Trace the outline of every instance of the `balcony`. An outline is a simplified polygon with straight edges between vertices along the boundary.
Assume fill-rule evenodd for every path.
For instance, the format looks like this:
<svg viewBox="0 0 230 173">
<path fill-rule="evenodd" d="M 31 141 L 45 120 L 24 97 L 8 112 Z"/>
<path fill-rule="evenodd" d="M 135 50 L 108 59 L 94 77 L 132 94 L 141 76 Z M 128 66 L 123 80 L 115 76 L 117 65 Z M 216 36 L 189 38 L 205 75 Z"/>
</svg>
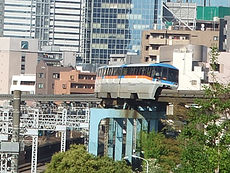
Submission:
<svg viewBox="0 0 230 173">
<path fill-rule="evenodd" d="M 152 44 L 154 44 L 165 45 L 166 41 L 165 38 L 150 38 L 149 41 L 150 46 Z"/>
<path fill-rule="evenodd" d="M 151 50 L 151 48 L 148 52 L 149 55 L 159 55 L 159 50 Z"/>
</svg>

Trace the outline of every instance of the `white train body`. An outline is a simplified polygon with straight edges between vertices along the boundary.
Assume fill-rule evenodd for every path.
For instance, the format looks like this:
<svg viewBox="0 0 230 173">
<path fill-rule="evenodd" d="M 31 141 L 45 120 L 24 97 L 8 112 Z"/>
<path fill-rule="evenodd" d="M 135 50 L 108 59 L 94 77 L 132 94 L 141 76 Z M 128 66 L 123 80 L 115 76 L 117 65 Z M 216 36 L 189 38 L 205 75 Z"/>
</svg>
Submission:
<svg viewBox="0 0 230 173">
<path fill-rule="evenodd" d="M 178 69 L 171 65 L 167 64 L 129 64 L 131 65 L 114 66 L 110 66 L 100 67 L 97 72 L 97 75 L 95 85 L 95 91 L 96 97 L 101 98 L 113 98 L 118 99 L 116 98 L 127 99 L 155 99 L 156 93 L 160 89 L 166 88 L 171 89 L 176 89 L 178 86 Z"/>
</svg>

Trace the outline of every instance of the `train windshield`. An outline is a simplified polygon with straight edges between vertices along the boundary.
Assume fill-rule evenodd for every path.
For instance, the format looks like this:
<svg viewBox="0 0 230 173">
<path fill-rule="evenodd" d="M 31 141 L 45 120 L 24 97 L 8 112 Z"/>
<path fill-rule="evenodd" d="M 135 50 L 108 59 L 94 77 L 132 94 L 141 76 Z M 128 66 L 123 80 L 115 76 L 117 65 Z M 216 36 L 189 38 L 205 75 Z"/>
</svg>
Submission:
<svg viewBox="0 0 230 173">
<path fill-rule="evenodd" d="M 168 72 L 168 80 L 174 82 L 178 83 L 178 70 L 174 69 L 170 69 L 169 67 Z"/>
</svg>

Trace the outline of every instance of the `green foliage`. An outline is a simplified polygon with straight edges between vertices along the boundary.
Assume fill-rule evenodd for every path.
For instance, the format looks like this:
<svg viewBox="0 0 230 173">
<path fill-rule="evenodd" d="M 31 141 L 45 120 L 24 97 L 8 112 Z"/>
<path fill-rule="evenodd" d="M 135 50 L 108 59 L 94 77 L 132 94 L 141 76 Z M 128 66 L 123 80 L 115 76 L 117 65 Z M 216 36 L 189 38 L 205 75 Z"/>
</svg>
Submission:
<svg viewBox="0 0 230 173">
<path fill-rule="evenodd" d="M 47 166 L 45 173 L 127 173 L 132 172 L 132 169 L 126 165 L 127 164 L 123 161 L 114 161 L 110 158 L 106 157 L 100 157 L 92 156 L 94 155 L 88 153 L 83 145 L 72 145 L 69 150 L 65 152 L 61 152 L 57 153 L 53 156 L 51 161 Z"/>
<path fill-rule="evenodd" d="M 144 152 L 144 156 L 149 162 L 150 167 L 149 165 L 150 172 L 158 172 L 156 173 L 164 172 L 168 172 L 178 164 L 180 163 L 180 150 L 178 142 L 174 139 L 169 138 L 165 138 L 165 137 L 162 133 L 158 133 L 152 132 L 148 134 L 149 133 L 142 132 L 142 139 L 141 143 L 142 149 Z M 142 167 L 145 168 L 145 166 Z"/>
<path fill-rule="evenodd" d="M 177 170 L 177 172 L 200 172 L 204 173 L 217 172 L 229 172 L 230 168 L 230 153 L 229 149 L 230 141 L 230 122 L 228 118 L 230 111 L 230 85 L 223 85 L 218 83 L 215 79 L 214 73 L 212 73 L 214 81 L 210 86 L 205 88 L 205 99 L 196 101 L 200 106 L 200 108 L 193 108 L 189 113 L 188 125 L 184 128 L 180 136 L 181 145 L 182 151 L 182 161 L 180 166 Z M 216 48 L 212 48 L 211 54 L 212 56 L 210 63 L 214 65 L 210 67 L 214 70 L 217 59 L 218 53 Z"/>
</svg>

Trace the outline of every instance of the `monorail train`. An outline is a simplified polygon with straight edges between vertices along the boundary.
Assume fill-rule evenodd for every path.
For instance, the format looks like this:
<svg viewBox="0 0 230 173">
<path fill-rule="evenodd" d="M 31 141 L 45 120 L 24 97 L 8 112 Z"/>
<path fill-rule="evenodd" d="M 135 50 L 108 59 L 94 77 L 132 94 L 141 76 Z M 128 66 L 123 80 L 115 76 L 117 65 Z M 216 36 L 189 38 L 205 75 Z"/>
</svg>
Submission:
<svg viewBox="0 0 230 173">
<path fill-rule="evenodd" d="M 167 64 L 159 63 L 154 64 L 133 64 L 117 66 L 106 66 L 98 68 L 97 75 L 95 85 L 95 94 L 97 98 L 112 99 L 119 99 L 117 98 L 126 99 L 142 99 L 153 100 L 157 99 L 157 94 L 163 89 L 176 89 L 178 86 L 178 73 L 179 73 L 178 69 L 171 65 Z"/>
</svg>

